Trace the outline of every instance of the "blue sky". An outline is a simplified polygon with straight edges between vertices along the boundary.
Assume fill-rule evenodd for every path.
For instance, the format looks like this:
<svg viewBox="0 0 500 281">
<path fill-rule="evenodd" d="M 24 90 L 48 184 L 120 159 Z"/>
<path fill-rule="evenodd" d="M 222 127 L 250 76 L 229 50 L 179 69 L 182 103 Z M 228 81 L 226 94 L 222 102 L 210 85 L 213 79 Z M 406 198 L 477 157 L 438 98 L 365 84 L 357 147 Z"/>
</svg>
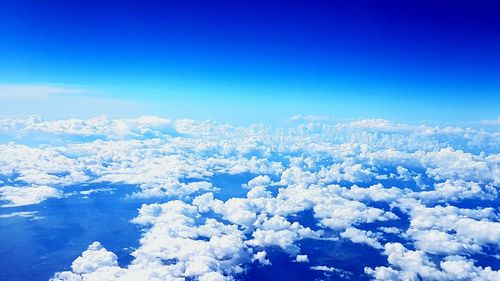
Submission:
<svg viewBox="0 0 500 281">
<path fill-rule="evenodd" d="M 50 118 L 90 116 L 100 114 L 115 116 L 132 116 L 151 114 L 177 118 L 184 117 L 239 122 L 273 122 L 295 114 L 324 114 L 345 118 L 385 118 L 409 122 L 467 122 L 498 118 L 500 99 L 500 17 L 500 4 L 495 1 L 275 1 L 89 1 L 7 1 L 2 1 L 0 13 L 0 96 L 3 101 L 0 107 L 0 115 L 44 115 Z"/>
</svg>

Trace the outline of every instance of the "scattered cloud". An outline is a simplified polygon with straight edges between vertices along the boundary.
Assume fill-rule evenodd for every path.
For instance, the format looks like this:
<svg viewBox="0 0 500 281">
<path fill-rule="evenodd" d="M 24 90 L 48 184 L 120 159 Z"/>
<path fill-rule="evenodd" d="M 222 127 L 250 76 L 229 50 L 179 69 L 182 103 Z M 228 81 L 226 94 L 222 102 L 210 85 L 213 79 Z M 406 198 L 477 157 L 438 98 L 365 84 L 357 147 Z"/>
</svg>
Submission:
<svg viewBox="0 0 500 281">
<path fill-rule="evenodd" d="M 470 128 L 434 127 L 393 123 L 386 120 L 359 120 L 347 123 L 332 123 L 310 118 L 292 128 L 273 128 L 260 125 L 239 127 L 209 121 L 173 120 L 151 116 L 132 119 L 115 119 L 103 116 L 88 119 L 46 120 L 40 118 L 0 119 L 0 169 L 0 197 L 4 207 L 22 206 L 40 203 L 49 198 L 65 198 L 67 186 L 91 183 L 106 183 L 106 188 L 84 190 L 79 193 L 85 196 L 98 192 L 112 192 L 122 184 L 136 185 L 139 191 L 128 195 L 139 201 L 155 197 L 166 203 L 144 203 L 132 221 L 142 229 L 142 237 L 129 265 L 118 266 L 116 255 L 96 241 L 74 261 L 71 270 L 55 274 L 54 280 L 134 280 L 141 279 L 182 280 L 186 278 L 201 280 L 235 280 L 251 265 L 274 266 L 268 249 L 279 249 L 287 253 L 292 261 L 311 264 L 311 270 L 351 277 L 352 273 L 327 265 L 314 265 L 315 253 L 304 252 L 300 243 L 306 239 L 359 243 L 372 248 L 388 259 L 387 263 L 364 269 L 375 280 L 498 280 L 498 271 L 473 260 L 470 255 L 487 254 L 490 249 L 500 246 L 499 210 L 490 206 L 497 201 L 500 178 L 499 133 Z M 239 196 L 221 199 L 226 191 L 216 184 L 215 176 L 245 175 L 247 183 L 234 185 L 234 190 Z M 35 213 L 21 210 L 0 217 L 36 217 Z M 300 219 L 303 213 L 312 214 L 309 223 Z M 476 202 L 474 209 L 465 206 L 469 199 Z"/>
</svg>

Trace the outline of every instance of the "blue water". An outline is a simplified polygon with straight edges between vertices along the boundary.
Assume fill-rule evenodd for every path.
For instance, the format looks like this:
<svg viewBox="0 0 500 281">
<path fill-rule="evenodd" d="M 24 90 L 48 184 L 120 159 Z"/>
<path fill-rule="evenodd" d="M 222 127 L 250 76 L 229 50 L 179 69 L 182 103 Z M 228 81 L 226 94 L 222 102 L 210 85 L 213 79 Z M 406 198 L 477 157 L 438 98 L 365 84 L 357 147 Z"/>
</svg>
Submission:
<svg viewBox="0 0 500 281">
<path fill-rule="evenodd" d="M 41 218 L 33 220 L 28 218 L 20 217 L 4 218 L 0 219 L 0 269 L 0 280 L 7 281 L 30 280 L 48 280 L 57 271 L 69 270 L 72 262 L 76 258 L 94 241 L 99 241 L 108 249 L 116 254 L 121 265 L 128 264 L 131 260 L 130 253 L 133 247 L 137 247 L 140 236 L 140 231 L 137 226 L 128 221 L 137 216 L 137 211 L 143 202 L 127 198 L 125 195 L 137 190 L 134 186 L 121 185 L 113 186 L 117 190 L 113 193 L 106 192 L 90 194 L 87 198 L 79 194 L 60 199 L 49 199 L 37 205 L 11 208 L 0 208 L 0 214 L 22 211 L 38 211 L 36 215 Z M 105 184 L 94 184 L 86 186 L 75 186 L 66 188 L 65 192 L 76 192 L 96 188 L 109 187 Z"/>
</svg>

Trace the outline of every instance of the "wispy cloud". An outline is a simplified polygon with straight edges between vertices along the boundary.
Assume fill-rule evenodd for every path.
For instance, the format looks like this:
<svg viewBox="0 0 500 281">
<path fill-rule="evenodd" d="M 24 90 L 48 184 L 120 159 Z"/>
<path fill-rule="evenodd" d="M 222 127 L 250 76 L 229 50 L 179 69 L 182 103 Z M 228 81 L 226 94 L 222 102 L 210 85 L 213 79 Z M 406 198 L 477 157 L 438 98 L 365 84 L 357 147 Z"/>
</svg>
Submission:
<svg viewBox="0 0 500 281">
<path fill-rule="evenodd" d="M 493 126 L 500 126 L 500 117 L 495 118 L 497 119 L 485 120 L 480 121 L 480 124 L 484 125 Z"/>
<path fill-rule="evenodd" d="M 127 99 L 123 97 L 118 97 L 104 90 L 85 85 L 38 83 L 12 84 L 0 83 L 0 116 L 26 116 L 37 115 L 50 118 L 73 117 L 85 117 L 103 115 L 136 116 L 138 111 L 145 112 L 149 111 L 145 109 L 148 103 L 141 101 Z"/>
<path fill-rule="evenodd" d="M 88 93 L 90 91 L 82 87 L 69 86 L 63 85 L 39 84 L 0 84 L 0 97 L 8 97 L 27 98 L 48 97 L 53 96 L 68 95 L 72 95 Z"/>
</svg>

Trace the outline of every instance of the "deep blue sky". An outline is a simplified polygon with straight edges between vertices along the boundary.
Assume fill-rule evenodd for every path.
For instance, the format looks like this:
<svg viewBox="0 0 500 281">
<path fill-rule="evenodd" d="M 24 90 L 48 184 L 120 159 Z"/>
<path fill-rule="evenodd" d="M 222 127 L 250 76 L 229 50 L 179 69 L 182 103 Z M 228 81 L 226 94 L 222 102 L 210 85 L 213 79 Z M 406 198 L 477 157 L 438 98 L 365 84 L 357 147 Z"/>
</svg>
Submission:
<svg viewBox="0 0 500 281">
<path fill-rule="evenodd" d="M 0 115 L 29 114 L 47 114 L 53 117 L 103 113 L 123 115 L 154 114 L 175 117 L 256 120 L 282 118 L 294 114 L 328 114 L 345 118 L 378 117 L 406 121 L 472 121 L 498 118 L 500 102 L 500 1 L 117 1 L 38 1 L 4 0 L 0 4 L 0 83 L 18 86 L 39 85 L 84 89 L 80 97 L 45 97 L 42 103 L 35 97 L 0 96 L 5 102 L 0 108 Z M 66 111 L 54 105 L 60 103 L 73 104 L 85 98 L 82 106 Z M 126 108 L 122 113 L 115 107 Z"/>
</svg>

